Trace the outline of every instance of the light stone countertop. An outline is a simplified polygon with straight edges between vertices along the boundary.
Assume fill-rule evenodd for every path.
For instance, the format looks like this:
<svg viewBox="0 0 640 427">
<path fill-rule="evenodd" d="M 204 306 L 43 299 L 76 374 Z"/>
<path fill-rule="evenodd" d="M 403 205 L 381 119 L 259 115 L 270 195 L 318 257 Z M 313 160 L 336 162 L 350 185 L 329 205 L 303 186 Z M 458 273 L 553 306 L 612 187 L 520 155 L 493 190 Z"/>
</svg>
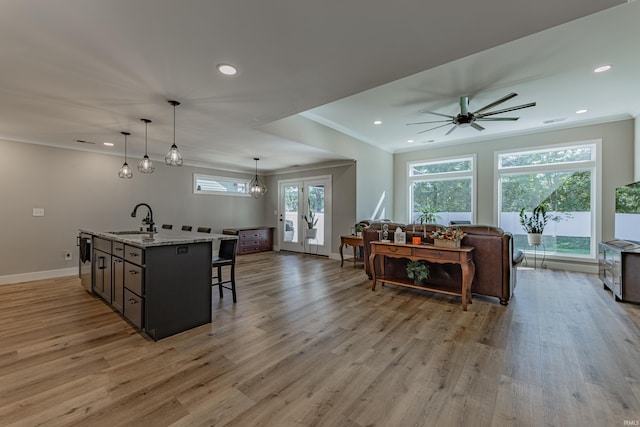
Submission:
<svg viewBox="0 0 640 427">
<path fill-rule="evenodd" d="M 212 242 L 216 240 L 231 239 L 237 239 L 237 236 L 214 233 L 204 233 L 163 230 L 152 234 L 148 233 L 140 234 L 116 234 L 108 232 L 85 229 L 79 229 L 80 232 L 106 239 L 119 242 L 138 247 L 143 248 L 162 246 L 186 244 L 206 242 Z M 139 233 L 136 230 L 131 233 Z"/>
</svg>

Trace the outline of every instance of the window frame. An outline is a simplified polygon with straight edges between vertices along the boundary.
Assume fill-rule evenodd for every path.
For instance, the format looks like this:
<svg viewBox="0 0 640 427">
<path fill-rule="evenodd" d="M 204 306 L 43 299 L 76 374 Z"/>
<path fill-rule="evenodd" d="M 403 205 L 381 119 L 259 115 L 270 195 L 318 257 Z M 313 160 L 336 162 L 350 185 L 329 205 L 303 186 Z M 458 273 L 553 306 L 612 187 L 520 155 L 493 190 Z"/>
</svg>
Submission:
<svg viewBox="0 0 640 427">
<path fill-rule="evenodd" d="M 502 194 L 501 177 L 525 174 L 590 170 L 592 175 L 591 184 L 590 200 L 591 210 L 590 215 L 591 221 L 590 232 L 590 253 L 585 255 L 544 251 L 549 259 L 566 260 L 598 260 L 597 244 L 600 239 L 601 231 L 601 220 L 602 208 L 601 204 L 602 172 L 602 139 L 593 140 L 575 141 L 554 144 L 535 146 L 529 146 L 516 149 L 503 150 L 494 152 L 494 181 L 495 185 L 494 198 L 494 221 L 501 229 Z M 532 153 L 584 147 L 593 146 L 592 159 L 540 165 L 531 165 L 508 167 L 500 167 L 500 157 L 506 154 L 517 154 Z"/>
<path fill-rule="evenodd" d="M 200 195 L 221 195 L 230 196 L 251 197 L 248 191 L 251 179 L 247 178 L 238 178 L 226 176 L 212 175 L 196 173 L 193 173 L 193 178 L 192 182 L 193 188 L 193 194 Z M 207 179 L 225 181 L 229 181 L 238 184 L 244 184 L 247 192 L 212 191 L 208 190 L 204 190 L 198 189 L 198 179 Z"/>
<path fill-rule="evenodd" d="M 475 224 L 477 220 L 477 155 L 475 153 L 452 156 L 441 157 L 430 159 L 414 160 L 407 162 L 406 176 L 407 178 L 407 223 L 413 223 L 412 213 L 413 211 L 413 183 L 421 181 L 441 181 L 465 178 L 471 178 L 471 223 Z M 471 170 L 467 171 L 460 171 L 431 173 L 419 175 L 412 175 L 412 168 L 417 165 L 426 164 L 450 163 L 459 161 L 470 161 Z"/>
</svg>

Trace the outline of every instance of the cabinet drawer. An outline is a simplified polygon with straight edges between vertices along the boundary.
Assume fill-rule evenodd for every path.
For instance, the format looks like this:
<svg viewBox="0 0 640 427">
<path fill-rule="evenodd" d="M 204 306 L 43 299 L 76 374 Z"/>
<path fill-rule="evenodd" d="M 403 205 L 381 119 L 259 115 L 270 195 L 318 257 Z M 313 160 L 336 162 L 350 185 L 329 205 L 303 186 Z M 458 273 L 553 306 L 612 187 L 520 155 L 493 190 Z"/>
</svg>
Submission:
<svg viewBox="0 0 640 427">
<path fill-rule="evenodd" d="M 383 254 L 404 255 L 411 255 L 411 247 L 396 246 L 378 245 L 376 247 L 376 252 L 379 254 Z"/>
<path fill-rule="evenodd" d="M 267 233 L 266 235 L 267 230 L 244 230 L 239 232 L 239 238 L 242 239 L 249 239 L 253 240 L 254 239 L 258 240 L 263 239 L 267 237 Z"/>
<path fill-rule="evenodd" d="M 141 328 L 143 327 L 143 303 L 144 299 L 133 293 L 126 288 L 124 291 L 124 316 L 132 322 L 136 327 Z"/>
<path fill-rule="evenodd" d="M 115 240 L 112 244 L 112 254 L 121 258 L 125 257 L 124 256 L 124 244 L 120 242 L 115 242 Z"/>
<path fill-rule="evenodd" d="M 93 244 L 95 249 L 102 251 L 106 253 L 111 254 L 112 252 L 112 245 L 111 247 L 112 242 L 109 240 L 104 239 L 96 237 L 94 237 L 93 240 Z"/>
<path fill-rule="evenodd" d="M 433 249 L 427 249 L 415 248 L 415 256 L 421 256 L 439 259 L 440 260 L 444 260 L 457 261 L 460 259 L 460 255 L 458 252 Z"/>
<path fill-rule="evenodd" d="M 263 250 L 261 245 L 259 244 L 249 244 L 245 245 L 242 245 L 238 247 L 238 251 L 236 251 L 240 254 L 246 254 L 248 253 L 259 252 Z"/>
<path fill-rule="evenodd" d="M 134 246 L 124 245 L 124 258 L 128 261 L 140 265 L 144 265 L 144 251 L 142 248 L 132 247 Z"/>
<path fill-rule="evenodd" d="M 132 264 L 128 262 L 125 262 L 124 271 L 124 287 L 137 294 L 143 296 L 144 269 L 142 267 Z"/>
</svg>

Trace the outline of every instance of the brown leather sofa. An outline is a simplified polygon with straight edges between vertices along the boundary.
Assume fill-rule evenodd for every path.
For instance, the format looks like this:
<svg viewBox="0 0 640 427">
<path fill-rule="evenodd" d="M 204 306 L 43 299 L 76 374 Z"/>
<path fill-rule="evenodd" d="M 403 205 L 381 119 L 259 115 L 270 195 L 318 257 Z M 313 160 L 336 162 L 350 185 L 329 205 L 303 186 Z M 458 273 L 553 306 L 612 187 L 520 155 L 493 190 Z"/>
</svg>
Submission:
<svg viewBox="0 0 640 427">
<path fill-rule="evenodd" d="M 480 294 L 499 298 L 501 304 L 507 305 L 516 285 L 517 265 L 521 263 L 524 256 L 522 252 L 514 249 L 512 235 L 497 227 L 478 225 L 460 225 L 459 227 L 467 234 L 460 243 L 465 246 L 471 246 L 475 248 L 473 255 L 476 268 L 472 289 L 472 293 Z M 453 282 L 461 284 L 461 270 L 459 266 L 454 264 L 430 264 L 430 277 L 426 280 L 431 284 L 437 286 L 444 286 Z M 423 242 L 432 243 L 431 232 L 442 225 L 433 224 L 409 226 L 395 223 L 389 223 L 389 240 L 393 241 L 395 228 L 399 226 L 407 233 L 407 243 L 414 236 L 422 237 Z M 370 279 L 371 273 L 368 260 L 370 253 L 370 242 L 381 238 L 383 223 L 372 223 L 363 230 L 365 270 Z M 406 259 L 384 258 L 385 275 L 406 279 Z"/>
</svg>

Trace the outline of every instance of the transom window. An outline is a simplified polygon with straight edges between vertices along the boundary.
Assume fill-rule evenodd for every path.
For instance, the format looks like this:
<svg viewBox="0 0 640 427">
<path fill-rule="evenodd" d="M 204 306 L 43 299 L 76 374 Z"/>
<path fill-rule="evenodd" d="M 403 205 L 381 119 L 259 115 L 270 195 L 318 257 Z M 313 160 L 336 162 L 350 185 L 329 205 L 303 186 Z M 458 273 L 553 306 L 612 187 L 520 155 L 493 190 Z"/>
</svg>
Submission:
<svg viewBox="0 0 640 427">
<path fill-rule="evenodd" d="M 194 194 L 235 195 L 248 196 L 249 180 L 235 178 L 194 174 L 193 177 L 193 189 Z"/>
<path fill-rule="evenodd" d="M 595 231 L 596 181 L 598 143 L 558 146 L 534 150 L 501 153 L 497 154 L 499 209 L 499 227 L 513 234 L 515 247 L 529 249 L 534 249 L 527 246 L 527 235 L 520 223 L 519 215 L 522 208 L 528 215 L 539 205 L 545 206 L 549 220 L 544 230 L 542 243 L 547 254 L 558 254 L 574 257 L 595 257 Z"/>
<path fill-rule="evenodd" d="M 435 222 L 441 224 L 448 224 L 452 221 L 463 221 L 474 222 L 474 200 L 475 156 L 458 158 L 442 159 L 428 161 L 412 162 L 408 164 L 409 200 L 409 223 L 419 223 L 422 215 L 426 212 L 435 213 Z"/>
</svg>

